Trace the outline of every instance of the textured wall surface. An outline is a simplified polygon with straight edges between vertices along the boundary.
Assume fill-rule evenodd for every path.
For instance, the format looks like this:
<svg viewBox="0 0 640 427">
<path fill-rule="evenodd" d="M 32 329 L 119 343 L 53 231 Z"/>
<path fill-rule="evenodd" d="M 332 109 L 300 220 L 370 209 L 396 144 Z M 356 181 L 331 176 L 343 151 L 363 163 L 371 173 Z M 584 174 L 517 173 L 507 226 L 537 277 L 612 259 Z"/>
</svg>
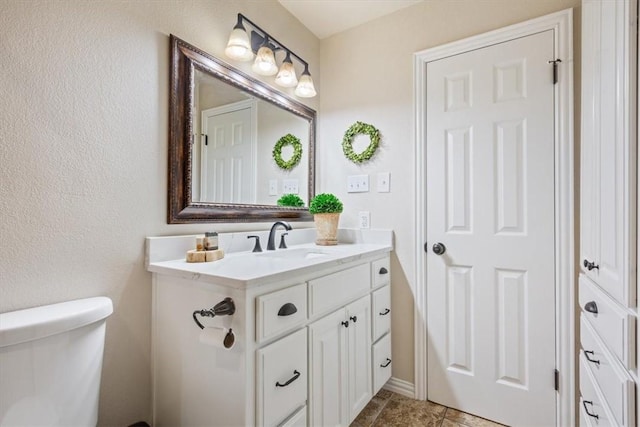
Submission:
<svg viewBox="0 0 640 427">
<path fill-rule="evenodd" d="M 141 420 L 151 421 L 150 348 L 151 276 L 144 268 L 144 236 L 196 233 L 211 230 L 267 229 L 268 224 L 180 226 L 166 224 L 169 58 L 169 33 L 220 57 L 239 11 L 243 13 L 308 61 L 319 86 L 319 41 L 274 0 L 258 1 L 34 1 L 0 0 L 0 237 L 0 312 L 97 295 L 110 296 L 116 309 L 108 322 L 100 407 L 100 426 L 125 426 Z M 318 97 L 306 103 L 317 109 Z"/>
<path fill-rule="evenodd" d="M 392 322 L 393 376 L 414 383 L 413 308 L 414 288 L 425 285 L 415 283 L 416 252 L 424 242 L 414 231 L 416 205 L 414 201 L 416 186 L 423 189 L 426 184 L 415 183 L 413 88 L 413 54 L 419 51 L 568 8 L 580 6 L 580 0 L 428 0 L 323 40 L 321 45 L 322 91 L 319 119 L 319 141 L 318 156 L 320 188 L 337 193 L 345 205 L 340 226 L 356 226 L 358 211 L 371 211 L 371 227 L 393 229 L 395 233 L 395 251 L 392 257 Z M 339 146 L 346 128 L 358 120 L 373 124 L 382 134 L 381 145 L 375 157 L 369 162 L 359 166 L 346 159 Z M 371 193 L 346 194 L 346 176 L 363 173 L 370 174 Z M 375 174 L 379 172 L 391 172 L 391 193 L 375 193 Z M 574 43 L 575 93 L 579 95 L 579 44 Z M 574 41 L 579 42 L 579 9 L 574 9 Z M 576 107 L 580 103 L 576 95 Z"/>
</svg>

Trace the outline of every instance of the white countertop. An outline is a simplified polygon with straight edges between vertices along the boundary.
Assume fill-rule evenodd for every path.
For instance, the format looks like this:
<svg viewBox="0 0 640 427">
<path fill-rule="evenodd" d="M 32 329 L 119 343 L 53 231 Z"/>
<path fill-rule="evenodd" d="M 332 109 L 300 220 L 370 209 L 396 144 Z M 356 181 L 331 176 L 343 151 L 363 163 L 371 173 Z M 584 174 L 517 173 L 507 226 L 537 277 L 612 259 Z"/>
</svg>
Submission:
<svg viewBox="0 0 640 427">
<path fill-rule="evenodd" d="M 361 259 L 383 255 L 393 250 L 392 231 L 343 230 L 339 237 L 339 244 L 335 246 L 319 246 L 314 243 L 305 243 L 293 245 L 286 249 L 256 253 L 245 251 L 226 253 L 224 258 L 215 262 L 199 263 L 187 263 L 183 256 L 178 259 L 166 259 L 176 254 L 174 248 L 184 254 L 184 245 L 195 240 L 195 236 L 181 236 L 157 238 L 147 238 L 147 268 L 150 272 L 164 274 L 194 280 L 198 280 L 236 288 L 244 288 L 269 283 L 288 278 L 293 274 L 304 275 Z M 222 250 L 226 241 L 240 240 L 246 233 L 229 233 L 220 236 Z M 300 236 L 315 236 L 304 230 L 300 230 Z M 163 256 L 156 255 L 163 251 L 168 253 Z M 160 250 L 156 249 L 160 246 L 164 247 Z M 165 249 L 170 246 L 172 250 Z"/>
</svg>

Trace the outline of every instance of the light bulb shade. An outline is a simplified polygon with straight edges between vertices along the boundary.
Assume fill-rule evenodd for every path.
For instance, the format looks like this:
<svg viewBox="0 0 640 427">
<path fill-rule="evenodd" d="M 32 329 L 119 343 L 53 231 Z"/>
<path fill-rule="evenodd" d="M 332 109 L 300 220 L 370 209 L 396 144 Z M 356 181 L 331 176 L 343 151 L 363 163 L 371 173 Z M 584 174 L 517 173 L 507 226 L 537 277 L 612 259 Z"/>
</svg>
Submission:
<svg viewBox="0 0 640 427">
<path fill-rule="evenodd" d="M 305 68 L 305 72 L 301 76 L 298 84 L 294 92 L 296 96 L 307 98 L 315 97 L 317 93 L 314 86 L 313 81 L 309 72 Z"/>
<path fill-rule="evenodd" d="M 274 75 L 278 72 L 278 68 L 276 64 L 275 59 L 274 52 L 265 43 L 258 51 L 253 65 L 252 70 L 258 74 L 266 76 L 270 76 Z"/>
<path fill-rule="evenodd" d="M 227 46 L 224 53 L 231 59 L 242 61 L 250 61 L 253 57 L 250 41 L 247 33 L 240 23 L 240 25 L 235 27 L 231 32 Z"/>
<path fill-rule="evenodd" d="M 275 83 L 282 87 L 290 88 L 295 86 L 299 83 L 296 74 L 295 69 L 291 60 L 288 52 L 287 55 L 275 79 Z"/>
</svg>

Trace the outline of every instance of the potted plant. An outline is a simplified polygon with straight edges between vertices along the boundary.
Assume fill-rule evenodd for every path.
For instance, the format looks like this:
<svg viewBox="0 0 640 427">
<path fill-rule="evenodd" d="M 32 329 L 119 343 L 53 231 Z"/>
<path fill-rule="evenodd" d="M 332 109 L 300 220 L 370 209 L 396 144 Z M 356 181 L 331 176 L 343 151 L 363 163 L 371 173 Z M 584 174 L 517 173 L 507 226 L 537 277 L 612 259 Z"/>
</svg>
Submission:
<svg viewBox="0 0 640 427">
<path fill-rule="evenodd" d="M 304 207 L 304 202 L 298 195 L 294 194 L 283 194 L 277 201 L 277 206 L 296 207 Z"/>
<path fill-rule="evenodd" d="M 315 196 L 311 201 L 309 205 L 309 212 L 314 215 L 314 220 L 316 227 L 316 244 L 324 246 L 337 245 L 337 232 L 340 213 L 343 211 L 343 204 L 335 195 L 328 193 L 322 193 Z"/>
</svg>

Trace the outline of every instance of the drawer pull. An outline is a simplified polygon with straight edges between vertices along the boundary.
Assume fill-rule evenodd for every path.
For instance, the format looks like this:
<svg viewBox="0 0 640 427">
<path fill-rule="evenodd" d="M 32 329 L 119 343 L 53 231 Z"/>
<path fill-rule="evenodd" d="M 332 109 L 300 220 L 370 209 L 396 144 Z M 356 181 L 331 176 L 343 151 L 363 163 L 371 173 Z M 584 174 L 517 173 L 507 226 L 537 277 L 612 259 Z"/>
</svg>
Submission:
<svg viewBox="0 0 640 427">
<path fill-rule="evenodd" d="M 278 316 L 289 316 L 296 313 L 297 311 L 297 307 L 292 303 L 286 303 L 280 308 L 278 312 Z"/>
<path fill-rule="evenodd" d="M 379 313 L 380 316 L 384 316 L 390 313 L 390 309 L 388 308 L 387 307 L 384 311 Z"/>
<path fill-rule="evenodd" d="M 600 363 L 600 361 L 596 359 L 592 359 L 589 355 L 594 355 L 594 351 L 587 351 L 585 350 L 584 352 L 586 357 L 588 361 L 599 365 Z"/>
<path fill-rule="evenodd" d="M 357 321 L 357 316 L 351 316 L 350 319 L 353 323 L 356 323 Z"/>
<path fill-rule="evenodd" d="M 288 381 L 283 384 L 280 384 L 280 382 L 276 382 L 276 387 L 285 387 L 287 386 L 299 378 L 301 374 L 300 373 L 299 371 L 295 370 L 294 371 L 294 376 L 288 380 Z"/>
<path fill-rule="evenodd" d="M 599 415 L 591 412 L 589 410 L 587 407 L 587 404 L 591 405 L 593 408 L 593 402 L 591 401 L 583 401 L 583 406 L 585 411 L 587 415 L 596 419 L 599 419 Z"/>
<path fill-rule="evenodd" d="M 595 301 L 591 301 L 586 303 L 584 309 L 588 312 L 595 314 L 598 314 L 598 309 L 596 304 Z"/>
<path fill-rule="evenodd" d="M 384 275 L 384 274 L 388 274 L 388 272 L 387 268 L 383 267 L 381 267 L 379 271 L 379 274 Z"/>
<path fill-rule="evenodd" d="M 595 262 L 590 262 L 586 259 L 585 258 L 582 265 L 590 271 L 594 270 L 592 269 L 598 269 L 599 271 L 599 265 L 596 265 Z"/>
<path fill-rule="evenodd" d="M 349 326 L 349 322 L 347 321 L 342 321 L 341 323 L 344 327 L 348 327 Z"/>
<path fill-rule="evenodd" d="M 391 362 L 391 359 L 387 358 L 385 362 L 386 363 L 381 364 L 380 367 L 385 368 L 389 366 Z"/>
</svg>

